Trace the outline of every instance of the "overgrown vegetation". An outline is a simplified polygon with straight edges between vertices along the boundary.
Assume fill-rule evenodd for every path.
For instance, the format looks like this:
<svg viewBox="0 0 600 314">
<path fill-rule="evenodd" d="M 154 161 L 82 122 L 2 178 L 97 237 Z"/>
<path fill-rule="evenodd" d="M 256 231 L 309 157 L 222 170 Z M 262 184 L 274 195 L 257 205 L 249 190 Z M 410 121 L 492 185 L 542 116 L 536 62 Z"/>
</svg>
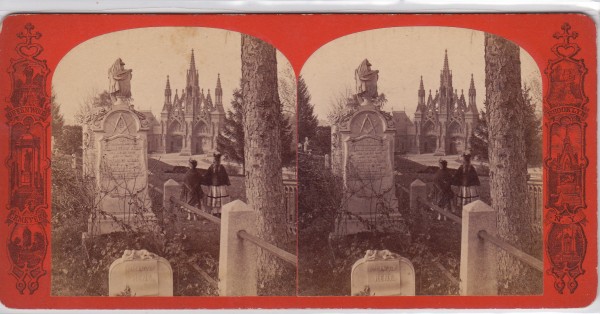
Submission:
<svg viewBox="0 0 600 314">
<path fill-rule="evenodd" d="M 152 192 L 153 211 L 157 219 L 158 229 L 154 232 L 137 232 L 130 227 L 129 231 L 102 235 L 82 242 L 82 233 L 87 231 L 88 219 L 95 205 L 93 185 L 81 176 L 81 168 L 71 169 L 71 157 L 58 154 L 53 157 L 52 169 L 53 173 L 52 214 L 52 295 L 91 296 L 108 295 L 108 271 L 112 262 L 122 256 L 124 249 L 145 249 L 167 259 L 174 270 L 174 295 L 186 296 L 217 295 L 217 290 L 202 279 L 193 266 L 196 265 L 212 277 L 217 278 L 218 243 L 219 238 L 218 227 L 199 221 L 186 221 L 187 214 L 170 207 L 164 208 L 160 205 L 162 201 L 162 195 Z M 154 161 L 154 172 L 159 173 L 153 181 L 160 186 L 167 175 L 161 171 L 170 167 L 166 164 Z M 240 196 L 238 191 L 235 196 Z"/>
<path fill-rule="evenodd" d="M 407 187 L 417 178 L 425 182 L 432 182 L 435 170 L 403 158 L 397 158 L 395 170 L 402 174 L 396 176 L 396 194 L 399 200 L 397 230 L 392 232 L 366 232 L 339 238 L 331 238 L 330 233 L 334 231 L 334 223 L 336 215 L 342 209 L 344 193 L 341 180 L 323 167 L 322 158 L 313 155 L 301 154 L 299 160 L 299 295 L 329 296 L 350 295 L 351 268 L 354 263 L 365 255 L 366 250 L 381 250 L 386 249 L 410 259 L 416 269 L 416 295 L 458 295 L 458 286 L 446 277 L 449 274 L 455 278 L 459 278 L 460 244 L 460 226 L 449 221 L 437 220 L 437 213 L 424 210 L 421 217 L 410 216 L 408 194 L 403 191 L 402 187 Z M 489 186 L 487 178 L 482 178 L 482 200 L 489 200 Z M 447 272 L 440 271 L 440 264 Z"/>
</svg>

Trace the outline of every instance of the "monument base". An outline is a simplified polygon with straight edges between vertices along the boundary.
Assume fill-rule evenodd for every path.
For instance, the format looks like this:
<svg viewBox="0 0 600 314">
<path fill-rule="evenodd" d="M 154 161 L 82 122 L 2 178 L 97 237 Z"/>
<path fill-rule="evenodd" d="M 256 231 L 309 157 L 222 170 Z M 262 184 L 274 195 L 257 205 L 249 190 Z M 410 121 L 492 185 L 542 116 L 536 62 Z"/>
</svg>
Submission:
<svg viewBox="0 0 600 314">
<path fill-rule="evenodd" d="M 112 214 L 112 216 L 98 217 L 94 220 L 91 216 L 88 220 L 88 229 L 87 236 L 97 236 L 109 233 L 126 231 L 123 226 L 123 224 L 130 225 L 134 231 L 153 231 L 158 230 L 158 224 L 157 219 L 154 213 L 150 212 L 148 213 L 139 214 L 134 216 L 126 213 Z"/>
<path fill-rule="evenodd" d="M 380 214 L 374 214 L 366 213 L 364 214 L 356 214 L 350 217 L 346 216 L 346 217 L 337 218 L 335 222 L 335 229 L 331 236 L 338 237 L 345 236 L 365 232 L 371 232 L 376 230 L 380 232 L 394 232 L 403 230 L 403 219 L 399 213 L 392 213 L 388 215 Z"/>
</svg>

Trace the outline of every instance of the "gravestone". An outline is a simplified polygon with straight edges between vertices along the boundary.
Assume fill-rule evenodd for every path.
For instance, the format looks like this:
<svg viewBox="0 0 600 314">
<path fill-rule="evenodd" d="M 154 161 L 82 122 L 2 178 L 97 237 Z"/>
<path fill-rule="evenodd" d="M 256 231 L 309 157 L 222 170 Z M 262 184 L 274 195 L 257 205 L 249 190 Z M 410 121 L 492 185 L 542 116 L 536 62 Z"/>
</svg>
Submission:
<svg viewBox="0 0 600 314">
<path fill-rule="evenodd" d="M 351 295 L 386 296 L 415 296 L 415 271 L 413 265 L 409 260 L 387 250 L 368 250 L 364 257 L 355 262 L 352 268 L 351 275 Z"/>
<path fill-rule="evenodd" d="M 346 235 L 375 229 L 382 230 L 395 230 L 399 221 L 398 204 L 394 186 L 394 143 L 395 129 L 390 115 L 382 112 L 379 107 L 375 105 L 375 96 L 371 94 L 376 91 L 376 83 L 377 76 L 374 76 L 375 83 L 370 82 L 362 87 L 360 97 L 363 101 L 358 110 L 341 121 L 336 127 L 338 144 L 331 156 L 341 155 L 341 165 L 333 170 L 342 173 L 346 201 L 346 210 L 348 214 L 337 219 L 334 235 Z M 370 70 L 370 63 L 363 61 L 364 72 L 372 76 L 379 72 Z"/>
<path fill-rule="evenodd" d="M 147 141 L 147 133 L 151 124 L 143 114 L 134 110 L 131 101 L 130 91 L 125 91 L 123 95 L 117 90 L 110 96 L 115 99 L 111 106 L 97 111 L 88 118 L 89 122 L 86 131 L 89 135 L 83 137 L 92 142 L 87 145 L 88 149 L 86 163 L 93 162 L 87 169 L 95 179 L 96 207 L 88 221 L 88 233 L 92 236 L 123 230 L 125 225 L 138 230 L 145 228 L 152 230 L 156 220 L 151 208 L 151 202 L 148 192 Z"/>
<path fill-rule="evenodd" d="M 109 296 L 173 296 L 173 272 L 169 262 L 165 259 L 145 250 L 125 250 L 123 256 L 112 263 L 109 269 Z"/>
</svg>

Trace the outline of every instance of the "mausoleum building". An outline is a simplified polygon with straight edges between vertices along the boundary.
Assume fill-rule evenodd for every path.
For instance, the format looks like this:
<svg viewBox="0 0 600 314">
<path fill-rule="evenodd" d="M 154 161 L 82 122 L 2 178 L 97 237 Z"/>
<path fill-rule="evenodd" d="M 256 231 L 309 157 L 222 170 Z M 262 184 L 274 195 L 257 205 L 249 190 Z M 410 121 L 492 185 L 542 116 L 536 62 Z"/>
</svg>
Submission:
<svg viewBox="0 0 600 314">
<path fill-rule="evenodd" d="M 215 151 L 217 147 L 217 137 L 225 119 L 225 113 L 222 101 L 223 92 L 219 75 L 217 79 L 216 86 L 214 90 L 214 103 L 209 88 L 206 93 L 200 87 L 198 71 L 195 62 L 194 53 L 192 49 L 189 69 L 187 70 L 186 87 L 180 90 L 176 89 L 173 97 L 168 75 L 164 95 L 164 102 L 160 117 L 160 121 L 155 130 L 159 132 L 150 136 L 148 150 L 163 153 L 179 153 L 183 155 L 190 155 L 201 154 Z"/>
<path fill-rule="evenodd" d="M 452 155 L 461 153 L 469 150 L 469 138 L 477 124 L 478 118 L 478 111 L 476 103 L 476 91 L 472 74 L 467 97 L 461 89 L 460 95 L 453 86 L 452 73 L 449 67 L 448 56 L 446 50 L 444 64 L 440 74 L 440 85 L 434 96 L 430 89 L 427 98 L 422 76 L 418 92 L 418 105 L 414 116 L 415 136 L 415 142 L 410 151 L 414 153 L 433 153 L 437 155 Z"/>
</svg>

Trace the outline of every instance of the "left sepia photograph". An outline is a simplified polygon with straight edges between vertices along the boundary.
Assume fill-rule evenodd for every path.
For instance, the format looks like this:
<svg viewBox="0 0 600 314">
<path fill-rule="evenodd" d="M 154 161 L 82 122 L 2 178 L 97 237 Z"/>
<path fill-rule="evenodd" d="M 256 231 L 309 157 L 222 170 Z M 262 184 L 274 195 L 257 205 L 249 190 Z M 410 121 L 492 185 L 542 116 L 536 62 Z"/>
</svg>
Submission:
<svg viewBox="0 0 600 314">
<path fill-rule="evenodd" d="M 296 81 L 294 71 L 285 56 L 268 43 L 251 36 L 226 30 L 195 27 L 159 27 L 126 30 L 105 34 L 81 43 L 64 56 L 52 74 L 52 202 L 52 275 L 51 294 L 57 296 L 296 296 L 297 247 L 296 242 L 297 183 L 296 176 Z M 36 234 L 26 229 L 19 240 L 35 245 Z M 23 84 L 34 83 L 35 78 L 25 72 Z"/>
</svg>

